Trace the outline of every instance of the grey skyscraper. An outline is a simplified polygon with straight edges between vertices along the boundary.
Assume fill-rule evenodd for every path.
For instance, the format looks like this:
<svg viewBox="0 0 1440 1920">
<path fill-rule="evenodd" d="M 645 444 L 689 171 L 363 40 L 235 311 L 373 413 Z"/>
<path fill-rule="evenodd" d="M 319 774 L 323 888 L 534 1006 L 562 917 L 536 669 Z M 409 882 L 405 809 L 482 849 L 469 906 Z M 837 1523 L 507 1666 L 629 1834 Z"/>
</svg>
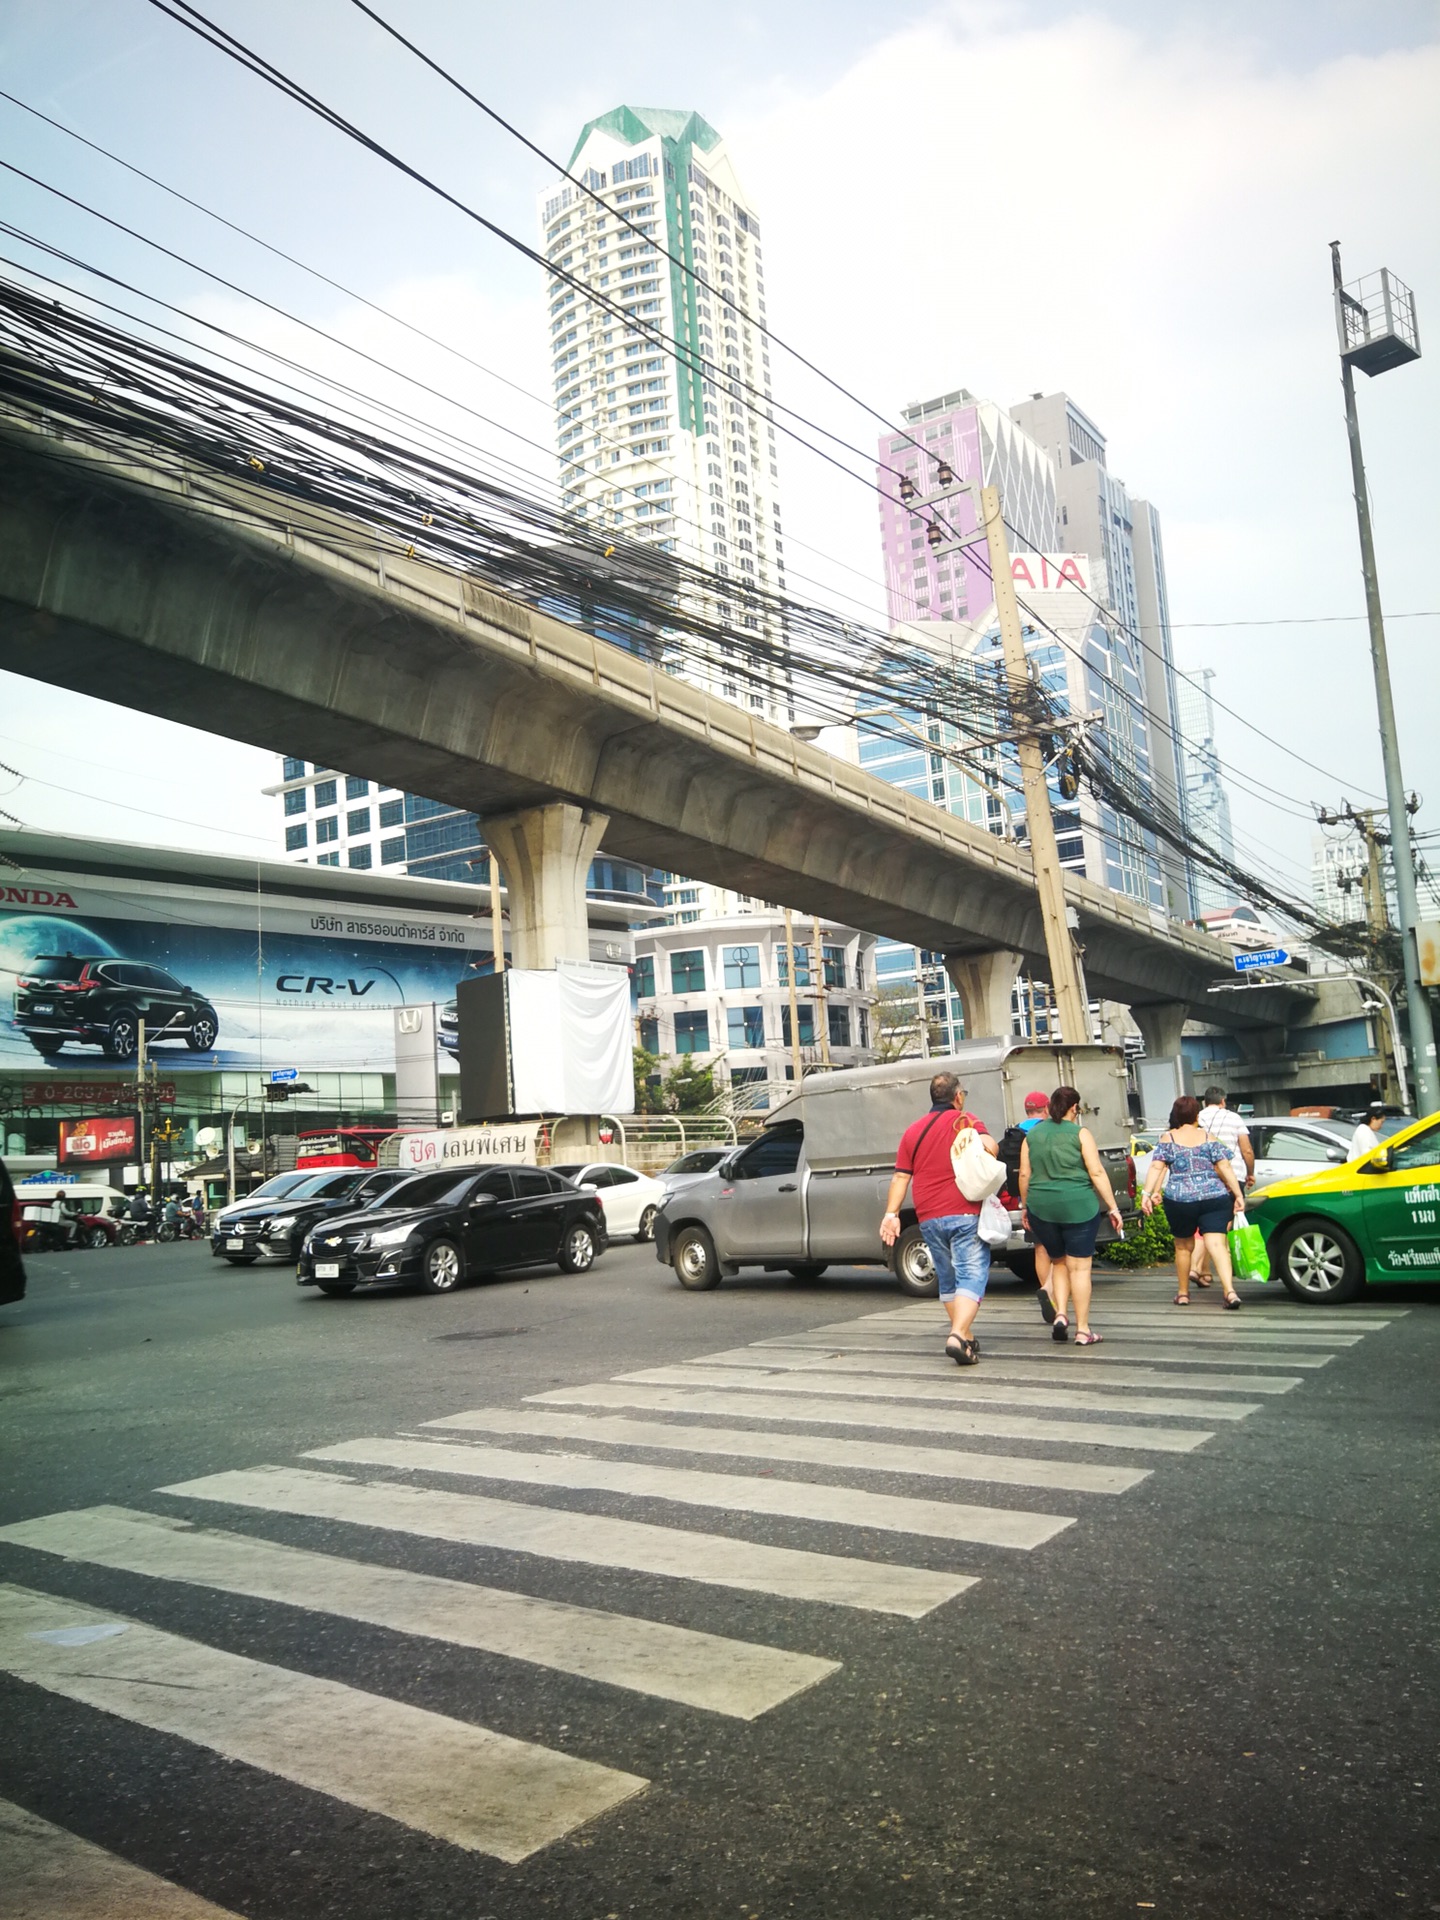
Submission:
<svg viewBox="0 0 1440 1920">
<path fill-rule="evenodd" d="M 1183 750 L 1184 776 L 1189 820 L 1193 836 L 1228 860 L 1234 860 L 1234 845 L 1228 795 L 1222 779 L 1215 743 L 1214 709 L 1210 685 L 1216 673 L 1209 667 L 1177 675 L 1177 702 Z M 1225 882 L 1202 874 L 1197 877 L 1196 891 L 1200 911 L 1234 905 L 1237 891 Z"/>
</svg>

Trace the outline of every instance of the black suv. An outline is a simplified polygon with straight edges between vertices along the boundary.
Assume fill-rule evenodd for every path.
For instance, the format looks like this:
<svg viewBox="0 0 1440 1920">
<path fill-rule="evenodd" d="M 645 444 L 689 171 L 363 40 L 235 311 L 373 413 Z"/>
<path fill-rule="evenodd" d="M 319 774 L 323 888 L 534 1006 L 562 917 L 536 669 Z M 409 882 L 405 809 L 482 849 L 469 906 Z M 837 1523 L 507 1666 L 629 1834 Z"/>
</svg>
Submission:
<svg viewBox="0 0 1440 1920">
<path fill-rule="evenodd" d="M 100 1046 L 108 1058 L 126 1062 L 136 1058 L 141 1020 L 145 1021 L 147 1046 L 155 1040 L 183 1039 L 192 1050 L 206 1053 L 214 1047 L 220 1025 L 212 1004 L 160 967 L 124 959 L 68 954 L 40 956 L 19 974 L 14 1002 L 13 1023 L 47 1059 L 59 1053 L 67 1041 Z"/>
<path fill-rule="evenodd" d="M 267 1184 L 273 1191 L 226 1210 L 217 1219 L 211 1235 L 211 1254 L 242 1266 L 269 1255 L 295 1261 L 307 1233 L 325 1218 L 377 1204 L 386 1191 L 412 1176 L 408 1171 L 339 1169 L 331 1168 L 292 1176 L 282 1192 L 273 1192 L 285 1177 Z"/>
<path fill-rule="evenodd" d="M 403 1282 L 433 1293 L 451 1293 L 468 1277 L 516 1267 L 555 1263 L 571 1274 L 588 1270 L 606 1243 L 604 1219 L 597 1194 L 580 1190 L 557 1173 L 533 1167 L 513 1167 L 440 1171 L 415 1175 L 385 1196 L 381 1204 L 362 1213 L 349 1213 L 316 1226 L 306 1239 L 297 1270 L 300 1285 L 315 1285 L 329 1295 L 349 1295 L 361 1284 Z"/>
</svg>

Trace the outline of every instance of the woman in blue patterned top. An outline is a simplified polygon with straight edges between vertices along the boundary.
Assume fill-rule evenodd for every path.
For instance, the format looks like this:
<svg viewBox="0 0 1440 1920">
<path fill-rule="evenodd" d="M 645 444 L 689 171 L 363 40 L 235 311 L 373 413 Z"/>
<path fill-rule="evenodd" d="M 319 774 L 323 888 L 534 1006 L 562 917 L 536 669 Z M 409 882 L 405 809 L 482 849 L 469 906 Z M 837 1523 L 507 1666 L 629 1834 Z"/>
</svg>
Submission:
<svg viewBox="0 0 1440 1920">
<path fill-rule="evenodd" d="M 1164 1188 L 1166 1218 L 1174 1237 L 1177 1280 L 1176 1305 L 1188 1305 L 1191 1262 L 1198 1235 L 1223 1286 L 1226 1308 L 1238 1309 L 1241 1303 L 1235 1290 L 1226 1234 L 1235 1210 L 1243 1207 L 1243 1194 L 1231 1165 L 1229 1147 L 1197 1125 L 1201 1102 L 1192 1096 L 1184 1096 L 1173 1102 L 1169 1125 L 1152 1154 L 1140 1207 L 1148 1217 Z"/>
</svg>

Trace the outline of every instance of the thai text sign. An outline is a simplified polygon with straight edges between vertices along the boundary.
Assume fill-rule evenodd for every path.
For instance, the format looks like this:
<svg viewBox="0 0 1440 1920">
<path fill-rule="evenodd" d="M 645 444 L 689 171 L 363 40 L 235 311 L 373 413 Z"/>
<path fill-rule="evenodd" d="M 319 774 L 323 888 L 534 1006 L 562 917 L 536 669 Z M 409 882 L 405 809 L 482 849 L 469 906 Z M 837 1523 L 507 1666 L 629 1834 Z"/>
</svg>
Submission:
<svg viewBox="0 0 1440 1920">
<path fill-rule="evenodd" d="M 64 1165 L 93 1164 L 136 1159 L 137 1154 L 137 1124 L 133 1116 L 112 1117 L 103 1116 L 60 1122 L 58 1160 Z"/>
</svg>

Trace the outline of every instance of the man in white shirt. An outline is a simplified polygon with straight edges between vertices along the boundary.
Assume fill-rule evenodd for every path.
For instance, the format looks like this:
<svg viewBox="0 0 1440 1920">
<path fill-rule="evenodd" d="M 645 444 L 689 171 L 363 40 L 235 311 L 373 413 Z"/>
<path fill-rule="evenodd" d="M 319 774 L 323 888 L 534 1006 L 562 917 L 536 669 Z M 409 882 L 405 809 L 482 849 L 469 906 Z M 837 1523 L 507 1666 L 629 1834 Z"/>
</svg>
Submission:
<svg viewBox="0 0 1440 1920">
<path fill-rule="evenodd" d="M 1235 1169 L 1241 1186 L 1254 1182 L 1254 1156 L 1247 1125 L 1240 1115 L 1227 1107 L 1225 1090 L 1212 1086 L 1205 1091 L 1205 1104 L 1198 1117 L 1197 1124 L 1211 1137 L 1227 1147 L 1233 1164 L 1237 1150 L 1244 1166 L 1243 1176 Z"/>
<path fill-rule="evenodd" d="M 1373 1152 L 1380 1144 L 1380 1127 L 1386 1113 L 1383 1102 L 1374 1101 L 1369 1104 L 1365 1118 L 1356 1128 L 1350 1144 L 1349 1155 L 1352 1160 L 1360 1158 Z"/>
</svg>

